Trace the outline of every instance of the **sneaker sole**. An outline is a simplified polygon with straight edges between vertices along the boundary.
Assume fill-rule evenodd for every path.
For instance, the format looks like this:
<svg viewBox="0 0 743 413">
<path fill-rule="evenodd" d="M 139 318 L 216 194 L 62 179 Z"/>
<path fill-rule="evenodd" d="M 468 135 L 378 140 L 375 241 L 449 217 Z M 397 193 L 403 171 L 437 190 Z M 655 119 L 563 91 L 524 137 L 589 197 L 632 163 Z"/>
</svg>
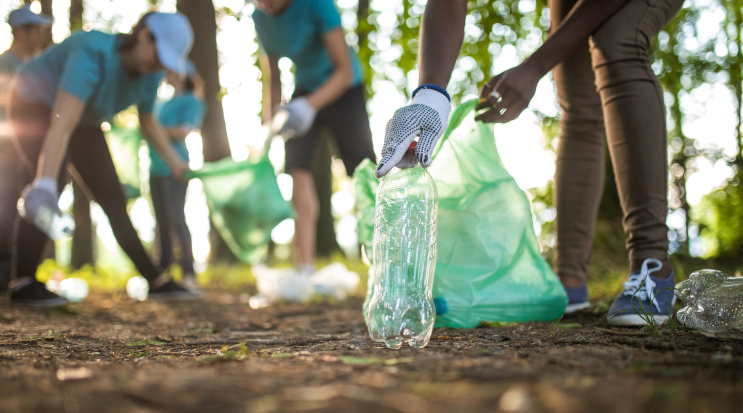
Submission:
<svg viewBox="0 0 743 413">
<path fill-rule="evenodd" d="M 147 301 L 185 301 L 198 300 L 204 297 L 200 294 L 195 294 L 191 292 L 183 291 L 178 292 L 156 293 L 148 296 Z"/>
<path fill-rule="evenodd" d="M 607 316 L 607 323 L 614 326 L 645 326 L 650 325 L 645 319 L 638 314 L 628 314 L 611 316 Z M 662 326 L 668 323 L 669 319 L 669 315 L 654 315 L 654 318 L 657 324 Z M 675 294 L 669 307 L 672 309 L 676 300 Z"/>
<path fill-rule="evenodd" d="M 611 317 L 607 317 L 608 324 L 615 326 L 646 326 L 650 324 L 639 315 L 635 314 L 631 314 L 629 315 L 620 315 Z M 664 325 L 669 321 L 669 316 L 665 315 L 655 315 L 654 317 L 658 325 Z"/>
<path fill-rule="evenodd" d="M 590 307 L 590 302 L 583 302 L 585 303 L 580 303 L 568 304 L 564 312 L 564 314 L 570 314 L 587 308 Z"/>
<path fill-rule="evenodd" d="M 10 299 L 11 304 L 25 305 L 28 306 L 40 308 L 49 307 L 56 307 L 68 304 L 71 302 L 63 297 L 59 297 L 57 298 L 40 300 L 28 299 Z"/>
</svg>

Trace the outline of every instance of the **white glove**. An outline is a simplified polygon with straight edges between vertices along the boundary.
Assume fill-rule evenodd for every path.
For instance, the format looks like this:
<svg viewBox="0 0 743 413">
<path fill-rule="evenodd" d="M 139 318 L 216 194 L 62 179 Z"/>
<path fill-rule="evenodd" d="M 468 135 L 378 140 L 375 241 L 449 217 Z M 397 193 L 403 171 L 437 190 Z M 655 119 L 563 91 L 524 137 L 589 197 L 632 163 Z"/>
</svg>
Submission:
<svg viewBox="0 0 743 413">
<path fill-rule="evenodd" d="M 308 133 L 313 124 L 318 111 L 304 97 L 300 97 L 292 100 L 281 108 L 288 113 L 288 118 L 277 134 L 283 136 L 286 140 L 294 137 L 301 137 Z"/>
<path fill-rule="evenodd" d="M 57 181 L 48 177 L 39 177 L 24 188 L 17 206 L 17 208 L 20 216 L 33 223 L 39 213 L 40 209 L 44 206 L 54 211 L 60 211 L 57 204 L 59 196 L 57 190 Z"/>
<path fill-rule="evenodd" d="M 385 175 L 398 164 L 416 136 L 420 136 L 416 149 L 416 157 L 423 167 L 429 166 L 432 160 L 431 156 L 437 142 L 447 128 L 449 114 L 451 110 L 451 104 L 448 97 L 439 91 L 428 89 L 420 89 L 415 95 L 409 104 L 397 110 L 386 126 L 385 142 L 382 151 L 382 157 L 374 174 L 378 179 Z"/>
</svg>

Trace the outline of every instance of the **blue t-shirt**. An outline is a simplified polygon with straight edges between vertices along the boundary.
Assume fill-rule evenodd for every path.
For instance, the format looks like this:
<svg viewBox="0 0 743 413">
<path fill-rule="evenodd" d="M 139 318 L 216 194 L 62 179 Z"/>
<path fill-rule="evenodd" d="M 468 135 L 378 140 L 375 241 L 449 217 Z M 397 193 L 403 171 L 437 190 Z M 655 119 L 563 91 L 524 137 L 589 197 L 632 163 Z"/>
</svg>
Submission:
<svg viewBox="0 0 743 413">
<path fill-rule="evenodd" d="M 61 89 L 86 103 L 85 109 L 79 125 L 94 126 L 109 120 L 116 114 L 134 104 L 144 113 L 152 113 L 158 87 L 163 76 L 160 72 L 133 78 L 126 74 L 121 62 L 121 55 L 118 49 L 118 36 L 95 31 L 77 31 L 59 44 L 53 46 L 43 53 L 25 64 L 19 73 L 16 83 L 16 91 L 24 101 L 43 103 L 52 107 L 56 98 L 57 90 Z"/>
<path fill-rule="evenodd" d="M 159 123 L 165 128 L 181 127 L 192 130 L 200 128 L 202 124 L 205 111 L 205 106 L 203 101 L 195 96 L 192 92 L 187 92 L 176 96 L 156 108 L 156 115 Z M 164 161 L 157 153 L 155 149 L 151 145 L 149 146 L 151 165 L 150 163 L 150 176 L 167 176 L 171 174 L 170 169 Z M 176 152 L 185 162 L 189 162 L 189 156 L 185 141 L 182 140 L 172 141 L 172 146 Z"/>
<path fill-rule="evenodd" d="M 291 3 L 286 10 L 279 15 L 273 16 L 257 10 L 252 14 L 258 38 L 268 56 L 287 57 L 295 63 L 295 88 L 310 92 L 316 91 L 331 75 L 334 68 L 323 43 L 323 36 L 328 32 L 341 26 L 340 16 L 332 0 L 291 0 Z M 362 69 L 356 54 L 349 46 L 349 52 L 353 71 L 353 75 L 350 87 L 354 87 L 361 83 Z"/>
</svg>

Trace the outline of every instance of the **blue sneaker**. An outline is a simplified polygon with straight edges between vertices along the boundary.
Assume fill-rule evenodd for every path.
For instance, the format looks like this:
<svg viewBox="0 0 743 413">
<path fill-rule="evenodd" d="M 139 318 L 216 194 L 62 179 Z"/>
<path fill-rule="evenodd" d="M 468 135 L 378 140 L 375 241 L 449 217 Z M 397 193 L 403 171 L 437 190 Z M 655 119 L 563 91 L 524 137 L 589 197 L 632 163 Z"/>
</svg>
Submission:
<svg viewBox="0 0 743 413">
<path fill-rule="evenodd" d="M 668 278 L 664 279 L 655 278 L 651 274 L 661 269 L 662 265 L 661 261 L 656 259 L 646 259 L 643 263 L 640 271 L 631 273 L 628 280 L 624 284 L 624 291 L 616 298 L 608 312 L 607 320 L 610 325 L 621 326 L 642 326 L 649 325 L 641 308 L 643 308 L 645 313 L 652 314 L 657 324 L 662 325 L 667 323 L 675 301 L 675 285 L 673 268 Z"/>
<path fill-rule="evenodd" d="M 575 287 L 570 287 L 563 285 L 568 297 L 568 304 L 563 314 L 569 314 L 589 307 L 590 305 L 589 296 L 586 284 L 581 285 L 583 286 Z"/>
</svg>

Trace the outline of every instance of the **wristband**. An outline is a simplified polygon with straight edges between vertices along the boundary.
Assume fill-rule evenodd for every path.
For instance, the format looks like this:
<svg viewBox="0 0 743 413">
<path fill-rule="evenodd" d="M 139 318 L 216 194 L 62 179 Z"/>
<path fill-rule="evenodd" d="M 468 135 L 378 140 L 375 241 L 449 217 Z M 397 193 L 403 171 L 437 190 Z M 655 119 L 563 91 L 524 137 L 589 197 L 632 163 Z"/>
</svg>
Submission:
<svg viewBox="0 0 743 413">
<path fill-rule="evenodd" d="M 411 97 L 415 97 L 418 91 L 422 90 L 423 89 L 428 89 L 436 91 L 442 94 L 450 101 L 451 101 L 450 95 L 449 95 L 445 89 L 437 85 L 433 84 L 423 84 L 425 85 L 421 85 L 414 90 Z"/>
</svg>

